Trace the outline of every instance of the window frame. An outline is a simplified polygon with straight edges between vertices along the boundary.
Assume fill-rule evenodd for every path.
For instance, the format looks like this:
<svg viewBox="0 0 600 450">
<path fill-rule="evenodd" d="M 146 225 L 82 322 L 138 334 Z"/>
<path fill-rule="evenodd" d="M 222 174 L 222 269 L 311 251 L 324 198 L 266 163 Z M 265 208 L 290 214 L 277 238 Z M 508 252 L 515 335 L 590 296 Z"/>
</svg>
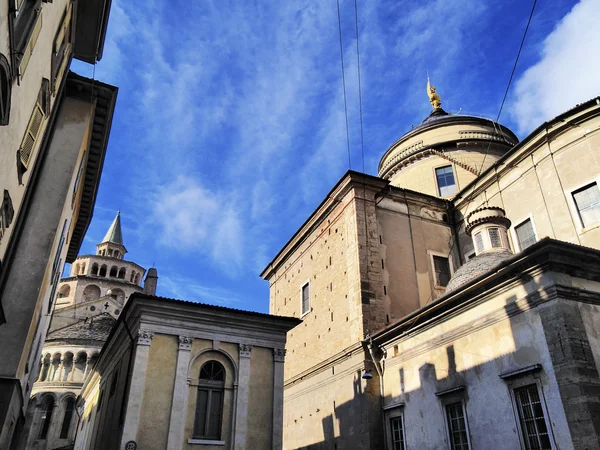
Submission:
<svg viewBox="0 0 600 450">
<path fill-rule="evenodd" d="M 198 374 L 198 382 L 196 396 L 196 402 L 191 440 L 195 441 L 210 442 L 221 442 L 223 429 L 223 419 L 225 400 L 226 384 L 227 372 L 225 366 L 218 360 L 211 359 L 203 363 Z M 213 436 L 207 434 L 210 424 L 210 413 L 212 405 L 211 401 L 213 392 L 220 392 L 219 418 L 218 425 L 218 436 Z M 218 364 L 223 372 L 223 380 L 219 382 L 200 378 L 203 368 L 210 363 Z M 198 399 L 201 391 L 208 391 L 207 398 L 206 407 L 204 411 L 204 428 L 203 433 L 197 433 L 197 424 L 199 408 Z"/>
<path fill-rule="evenodd" d="M 10 64 L 8 60 L 4 55 L 0 53 L 0 71 L 4 72 L 6 76 L 6 92 L 3 96 L 2 89 L 2 83 L 0 78 L 0 126 L 8 125 L 10 120 L 10 119 L 12 88 L 13 77 L 12 70 Z M 5 97 L 5 103 L 1 100 Z"/>
<path fill-rule="evenodd" d="M 432 283 L 434 289 L 445 290 L 446 287 L 437 284 L 437 277 L 435 276 L 436 272 L 435 267 L 434 256 L 446 258 L 448 259 L 450 274 L 450 280 L 454 273 L 454 268 L 452 255 L 430 250 L 428 250 L 427 253 L 429 257 L 431 271 Z"/>
<path fill-rule="evenodd" d="M 539 238 L 533 217 L 533 214 L 529 214 L 529 215 L 514 223 L 510 228 L 510 233 L 513 243 L 514 249 L 518 252 L 523 251 L 519 239 L 517 232 L 517 228 L 525 223 L 529 220 L 532 226 L 533 232 L 536 240 L 536 244 L 539 240 Z"/>
<path fill-rule="evenodd" d="M 12 71 L 13 79 L 17 79 L 20 83 L 29 63 L 29 60 L 39 37 L 39 32 L 44 25 L 41 23 L 38 32 L 38 36 L 35 36 L 35 42 L 30 46 L 38 21 L 42 23 L 42 0 L 22 0 L 21 8 L 18 8 L 18 0 L 9 0 L 9 38 L 11 53 Z M 24 7 L 27 3 L 31 4 L 29 8 L 29 16 L 19 19 L 19 10 Z M 21 27 L 20 20 L 26 21 L 22 26 L 23 30 L 19 36 L 17 36 L 17 30 Z M 23 68 L 22 65 L 25 58 L 26 51 L 31 51 Z M 26 11 L 21 11 L 22 15 Z"/>
<path fill-rule="evenodd" d="M 404 404 L 400 404 L 389 407 L 384 411 L 385 421 L 385 438 L 387 442 L 387 448 L 394 450 L 393 430 L 392 428 L 391 421 L 396 419 L 400 419 L 402 426 L 403 449 L 401 450 L 406 450 L 407 446 L 406 437 L 406 432 L 404 416 Z"/>
<path fill-rule="evenodd" d="M 549 413 L 547 408 L 542 384 L 537 372 L 542 367 L 538 365 L 534 365 L 529 368 L 525 368 L 526 372 L 517 372 L 514 376 L 510 374 L 501 376 L 506 383 L 510 396 L 514 419 L 516 424 L 520 447 L 525 450 L 528 448 L 525 443 L 520 419 L 518 402 L 515 395 L 515 390 L 531 385 L 536 386 L 542 409 L 544 415 L 544 419 L 548 432 L 550 443 L 552 450 L 556 450 L 555 438 Z"/>
<path fill-rule="evenodd" d="M 443 399 L 442 402 L 442 407 L 444 416 L 444 420 L 446 432 L 446 436 L 448 440 L 448 450 L 454 450 L 453 446 L 448 414 L 448 407 L 457 404 L 461 405 L 463 417 L 467 439 L 467 445 L 469 450 L 472 448 L 468 417 L 467 412 L 465 399 L 461 396 L 458 398 L 455 396 L 450 396 Z"/>
<path fill-rule="evenodd" d="M 305 316 L 310 313 L 312 309 L 311 306 L 311 300 L 310 296 L 311 292 L 310 285 L 310 279 L 301 285 L 300 290 L 300 316 L 301 318 Z M 306 286 L 308 289 L 308 306 L 306 312 L 304 309 L 303 293 Z"/>
<path fill-rule="evenodd" d="M 584 224 L 574 197 L 574 193 L 594 183 L 600 190 L 600 176 L 597 176 L 570 188 L 564 191 L 570 210 L 574 225 L 578 234 L 583 234 L 600 226 L 600 221 L 587 227 Z"/>
<path fill-rule="evenodd" d="M 449 164 L 445 164 L 433 167 L 433 172 L 437 195 L 442 198 L 448 198 L 453 196 L 460 191 L 460 187 L 458 181 L 457 173 L 455 168 L 455 164 L 451 163 Z M 449 195 L 443 196 L 440 191 L 440 187 L 438 181 L 437 170 L 447 167 L 451 167 L 454 180 L 454 184 L 456 188 L 455 192 Z"/>
</svg>

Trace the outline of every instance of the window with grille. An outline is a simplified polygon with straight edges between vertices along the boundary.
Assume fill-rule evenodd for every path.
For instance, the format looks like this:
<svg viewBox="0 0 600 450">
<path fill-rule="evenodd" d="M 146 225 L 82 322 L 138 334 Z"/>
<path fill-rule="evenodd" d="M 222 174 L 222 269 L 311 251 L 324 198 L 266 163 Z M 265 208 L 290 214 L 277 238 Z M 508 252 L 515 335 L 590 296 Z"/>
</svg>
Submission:
<svg viewBox="0 0 600 450">
<path fill-rule="evenodd" d="M 517 236 L 519 247 L 521 251 L 532 245 L 536 242 L 536 238 L 532 223 L 530 219 L 528 219 L 515 227 L 515 231 Z"/>
<path fill-rule="evenodd" d="M 390 419 L 390 428 L 392 435 L 392 450 L 405 450 L 404 432 L 403 429 L 402 416 L 396 417 Z"/>
<path fill-rule="evenodd" d="M 310 287 L 309 283 L 306 283 L 302 288 L 302 293 L 301 291 L 302 299 L 302 309 L 301 313 L 302 315 L 307 314 L 310 310 Z"/>
<path fill-rule="evenodd" d="M 453 450 L 469 450 L 469 444 L 464 411 L 462 402 L 458 402 L 446 405 L 446 412 L 450 444 L 450 448 Z"/>
<path fill-rule="evenodd" d="M 475 245 L 478 253 L 482 252 L 484 250 L 483 237 L 481 232 L 480 232 L 475 235 Z"/>
<path fill-rule="evenodd" d="M 495 228 L 489 228 L 488 231 L 492 248 L 500 248 L 502 247 L 502 243 L 499 229 L 494 227 Z"/>
<path fill-rule="evenodd" d="M 215 361 L 209 361 L 201 367 L 198 386 L 195 421 L 194 424 L 194 438 L 209 439 L 220 439 L 223 407 L 225 380 L 225 370 L 219 362 Z"/>
<path fill-rule="evenodd" d="M 583 227 L 588 227 L 596 224 L 600 222 L 600 190 L 598 184 L 595 182 L 578 190 L 573 192 L 573 198 L 577 208 Z"/>
<path fill-rule="evenodd" d="M 517 407 L 521 429 L 526 450 L 551 450 L 550 440 L 538 391 L 537 385 L 532 384 L 514 390 L 515 399 Z"/>
<path fill-rule="evenodd" d="M 442 197 L 450 196 L 456 192 L 457 188 L 455 181 L 454 174 L 453 170 L 451 165 L 435 169 L 437 183 L 439 195 Z"/>
<path fill-rule="evenodd" d="M 433 255 L 433 260 L 435 275 L 435 280 L 436 286 L 440 286 L 444 287 L 448 284 L 451 275 L 450 271 L 449 258 L 445 257 Z"/>
</svg>

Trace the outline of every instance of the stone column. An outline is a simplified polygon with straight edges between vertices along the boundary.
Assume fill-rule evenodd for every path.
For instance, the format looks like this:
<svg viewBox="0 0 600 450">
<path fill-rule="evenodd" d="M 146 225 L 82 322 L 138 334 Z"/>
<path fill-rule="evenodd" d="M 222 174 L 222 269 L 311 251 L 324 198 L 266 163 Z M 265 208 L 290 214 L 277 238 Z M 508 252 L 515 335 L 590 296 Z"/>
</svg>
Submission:
<svg viewBox="0 0 600 450">
<path fill-rule="evenodd" d="M 148 363 L 151 341 L 154 334 L 148 331 L 138 330 L 138 336 L 137 345 L 135 349 L 135 356 L 126 408 L 126 414 L 123 429 L 120 448 L 125 448 L 126 443 L 130 441 L 137 441 L 137 434 L 143 398 L 146 371 Z"/>
<path fill-rule="evenodd" d="M 41 382 L 46 380 L 43 379 L 44 373 L 46 370 L 46 375 L 47 377 L 47 373 L 46 369 L 47 365 L 45 363 L 45 358 L 43 354 L 41 357 L 41 363 L 39 373 L 36 382 Z"/>
<path fill-rule="evenodd" d="M 187 379 L 188 373 L 188 369 L 193 338 L 184 336 L 179 336 L 179 345 L 172 403 L 169 428 L 167 450 L 179 450 L 183 447 L 185 422 L 187 414 L 187 401 L 189 393 Z"/>
<path fill-rule="evenodd" d="M 235 450 L 246 450 L 246 445 L 247 422 L 248 408 L 249 382 L 250 374 L 250 363 L 252 346 L 247 344 L 239 344 L 239 362 L 238 385 L 236 412 L 235 424 L 234 447 Z"/>
<path fill-rule="evenodd" d="M 273 348 L 273 413 L 272 436 L 272 450 L 282 450 L 283 419 L 284 363 L 286 350 L 281 348 Z"/>
</svg>

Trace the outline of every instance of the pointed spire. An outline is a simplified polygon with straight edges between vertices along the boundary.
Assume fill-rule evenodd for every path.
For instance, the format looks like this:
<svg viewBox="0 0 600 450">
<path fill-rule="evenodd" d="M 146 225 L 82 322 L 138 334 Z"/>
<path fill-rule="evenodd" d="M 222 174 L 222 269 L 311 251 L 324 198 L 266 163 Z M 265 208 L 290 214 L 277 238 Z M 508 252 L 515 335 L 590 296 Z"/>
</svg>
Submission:
<svg viewBox="0 0 600 450">
<path fill-rule="evenodd" d="M 116 216 L 101 243 L 108 242 L 114 243 L 116 244 L 123 245 L 123 240 L 122 235 L 120 215 L 120 211 L 118 211 Z"/>
</svg>

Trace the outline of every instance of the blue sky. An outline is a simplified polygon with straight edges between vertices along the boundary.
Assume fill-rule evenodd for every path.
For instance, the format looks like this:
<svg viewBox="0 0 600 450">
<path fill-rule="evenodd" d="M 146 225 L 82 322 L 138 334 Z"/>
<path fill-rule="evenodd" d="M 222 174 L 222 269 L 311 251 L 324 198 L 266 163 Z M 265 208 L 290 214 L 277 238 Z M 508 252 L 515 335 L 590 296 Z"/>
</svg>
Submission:
<svg viewBox="0 0 600 450">
<path fill-rule="evenodd" d="M 268 284 L 258 275 L 348 168 L 336 1 L 332 0 L 193 0 L 148 0 L 141 2 L 113 1 L 103 60 L 95 67 L 95 78 L 119 86 L 119 95 L 94 217 L 80 253 L 92 253 L 120 208 L 128 257 L 146 267 L 156 266 L 159 273 L 158 295 L 268 312 Z M 358 1 L 363 108 L 365 172 L 376 175 L 380 155 L 398 138 L 428 115 L 430 108 L 425 90 L 428 72 L 447 111 L 496 117 L 533 1 L 525 0 L 485 1 L 475 0 Z M 600 65 L 595 54 L 600 45 L 600 0 L 539 0 L 510 94 L 500 120 L 522 138 L 545 120 L 600 93 Z M 340 0 L 348 99 L 352 169 L 362 170 L 353 0 Z M 73 70 L 91 78 L 94 67 L 75 61 Z"/>
</svg>

